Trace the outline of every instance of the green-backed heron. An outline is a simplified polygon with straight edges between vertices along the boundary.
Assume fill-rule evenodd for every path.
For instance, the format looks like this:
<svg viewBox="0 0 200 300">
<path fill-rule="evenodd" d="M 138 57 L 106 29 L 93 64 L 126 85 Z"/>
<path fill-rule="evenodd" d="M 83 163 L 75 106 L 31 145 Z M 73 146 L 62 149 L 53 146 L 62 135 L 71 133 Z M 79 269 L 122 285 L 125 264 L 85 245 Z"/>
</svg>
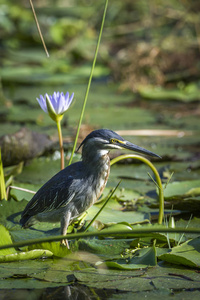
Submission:
<svg viewBox="0 0 200 300">
<path fill-rule="evenodd" d="M 95 203 L 101 195 L 106 185 L 109 176 L 110 168 L 109 150 L 114 149 L 121 149 L 125 148 L 134 151 L 155 157 L 159 157 L 157 154 L 133 144 L 127 141 L 113 131 L 106 129 L 100 129 L 92 132 L 83 140 L 79 147 L 82 147 L 82 161 L 73 164 L 60 171 L 41 187 L 26 206 L 22 214 L 20 222 L 24 228 L 28 228 L 37 222 L 61 222 L 61 234 L 66 235 L 68 226 L 73 220 L 79 216 Z M 68 243 L 66 239 L 61 242 L 68 247 Z"/>
</svg>

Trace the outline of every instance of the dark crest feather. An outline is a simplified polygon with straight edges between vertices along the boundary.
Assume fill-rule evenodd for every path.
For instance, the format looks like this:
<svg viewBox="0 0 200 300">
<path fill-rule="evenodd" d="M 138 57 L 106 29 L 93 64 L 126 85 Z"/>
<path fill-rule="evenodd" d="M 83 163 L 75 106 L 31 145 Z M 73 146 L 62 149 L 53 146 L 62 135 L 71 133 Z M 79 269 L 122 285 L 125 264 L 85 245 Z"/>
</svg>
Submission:
<svg viewBox="0 0 200 300">
<path fill-rule="evenodd" d="M 85 143 L 87 141 L 92 138 L 98 138 L 107 139 L 108 141 L 112 138 L 115 138 L 119 140 L 124 141 L 124 139 L 119 135 L 113 131 L 108 129 L 97 129 L 99 130 L 95 130 L 90 133 L 82 142 L 79 146 L 77 150 L 78 151 Z"/>
</svg>

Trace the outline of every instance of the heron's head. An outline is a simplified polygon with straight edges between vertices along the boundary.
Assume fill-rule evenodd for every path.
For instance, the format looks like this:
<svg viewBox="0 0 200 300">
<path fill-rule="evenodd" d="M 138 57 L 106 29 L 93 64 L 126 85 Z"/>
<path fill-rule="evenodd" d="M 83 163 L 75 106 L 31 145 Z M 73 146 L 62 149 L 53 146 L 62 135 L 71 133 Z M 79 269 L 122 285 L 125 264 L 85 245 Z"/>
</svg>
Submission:
<svg viewBox="0 0 200 300">
<path fill-rule="evenodd" d="M 131 143 L 131 142 L 127 141 L 119 135 L 113 131 L 112 130 L 104 129 L 99 129 L 93 131 L 83 140 L 78 149 L 78 151 L 81 146 L 83 146 L 83 151 L 92 152 L 97 151 L 101 153 L 101 155 L 108 153 L 109 150 L 114 149 L 127 149 L 154 157 L 160 158 L 160 156 L 150 151 Z"/>
</svg>

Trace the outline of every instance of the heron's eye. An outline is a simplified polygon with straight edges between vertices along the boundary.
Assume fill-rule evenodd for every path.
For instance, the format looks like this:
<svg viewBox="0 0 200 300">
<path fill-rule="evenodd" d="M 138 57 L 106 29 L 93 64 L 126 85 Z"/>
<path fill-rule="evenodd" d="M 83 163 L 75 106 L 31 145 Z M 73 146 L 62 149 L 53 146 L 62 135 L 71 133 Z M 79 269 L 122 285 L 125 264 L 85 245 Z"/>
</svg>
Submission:
<svg viewBox="0 0 200 300">
<path fill-rule="evenodd" d="M 110 143 L 119 145 L 122 144 L 126 144 L 126 142 L 124 141 L 119 140 L 115 138 L 111 138 L 113 139 L 110 139 Z"/>
<path fill-rule="evenodd" d="M 109 141 L 113 144 L 115 143 L 118 142 L 118 140 L 114 138 L 113 138 Z"/>
</svg>

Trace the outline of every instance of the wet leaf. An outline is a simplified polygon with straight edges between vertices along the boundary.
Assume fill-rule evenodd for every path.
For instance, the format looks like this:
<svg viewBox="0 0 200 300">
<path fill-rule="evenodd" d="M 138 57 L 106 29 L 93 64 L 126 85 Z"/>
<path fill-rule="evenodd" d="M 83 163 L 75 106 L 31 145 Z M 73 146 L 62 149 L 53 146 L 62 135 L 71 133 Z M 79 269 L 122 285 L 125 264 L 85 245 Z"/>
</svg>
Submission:
<svg viewBox="0 0 200 300">
<path fill-rule="evenodd" d="M 17 251 L 13 248 L 7 248 L 9 249 L 4 249 L 0 250 L 0 263 L 5 262 L 9 262 L 22 260 L 26 260 L 39 258 L 46 257 L 50 257 L 54 254 L 53 253 L 47 250 L 39 249 L 26 252 Z M 12 240 L 8 231 L 3 225 L 0 225 L 1 236 L 0 239 L 0 245 L 12 244 Z"/>
<path fill-rule="evenodd" d="M 176 264 L 180 264 L 186 266 L 200 268 L 200 237 L 195 238 L 195 239 L 187 241 L 181 245 L 179 246 L 174 247 L 170 253 L 164 254 L 159 256 L 159 259 L 172 263 Z"/>
<path fill-rule="evenodd" d="M 10 188 L 10 197 L 18 201 L 25 199 L 28 201 L 33 197 L 35 191 L 35 194 L 38 189 L 39 189 L 40 186 L 39 185 L 23 183 L 16 182 L 18 183 L 13 182 L 12 184 L 12 188 Z M 19 189 L 21 188 L 22 190 Z"/>
<path fill-rule="evenodd" d="M 0 202 L 0 208 L 1 206 L 0 212 L 0 216 L 1 224 L 5 226 L 10 228 L 16 226 L 18 223 L 19 225 L 20 211 L 22 211 L 23 210 L 27 201 L 24 200 L 20 202 L 18 202 L 12 199 L 11 199 L 7 201 L 4 200 Z"/>
<path fill-rule="evenodd" d="M 0 245 L 2 246 L 8 244 L 12 244 L 12 240 L 8 230 L 2 225 L 0 223 L 0 233 L 1 231 L 0 240 Z M 0 250 L 0 260 L 2 256 L 7 255 L 15 254 L 16 252 L 17 251 L 13 248 L 7 248 L 9 249 L 4 249 Z"/>
<path fill-rule="evenodd" d="M 177 197 L 186 198 L 198 196 L 200 195 L 200 187 L 199 189 L 200 184 L 200 180 L 191 180 L 191 181 L 173 182 L 168 184 L 166 190 L 165 188 L 164 194 L 165 198 L 173 199 Z"/>
<path fill-rule="evenodd" d="M 168 208 L 173 205 L 174 209 L 177 209 L 186 211 L 195 212 L 194 213 L 199 210 L 200 206 L 200 187 L 199 189 L 200 181 L 198 180 L 190 180 L 192 181 L 188 181 L 174 182 L 169 184 L 164 192 L 166 203 L 165 207 Z"/>
<path fill-rule="evenodd" d="M 74 274 L 77 280 L 81 283 L 90 286 L 109 289 L 116 289 L 120 291 L 133 291 L 152 290 L 152 288 L 148 281 L 145 281 L 142 277 L 144 271 L 138 270 L 131 271 L 123 270 L 117 270 L 119 271 L 113 270 L 106 270 L 104 269 L 102 270 L 87 269 L 83 271 L 75 271 Z"/>
<path fill-rule="evenodd" d="M 133 240 L 124 239 L 120 239 L 113 241 L 112 239 L 108 240 L 89 239 L 83 240 L 85 239 L 81 239 L 79 242 L 79 249 L 84 251 L 88 251 L 88 253 L 94 253 L 100 257 L 104 260 L 108 260 L 109 259 L 118 257 L 119 258 L 121 254 L 125 249 L 129 248 L 132 241 Z"/>
<path fill-rule="evenodd" d="M 77 248 L 73 243 L 70 243 L 70 250 L 66 247 L 60 244 L 60 242 L 52 242 L 50 243 L 42 243 L 31 245 L 28 248 L 29 250 L 34 249 L 44 249 L 46 252 L 46 250 L 52 253 L 52 255 L 56 256 L 57 257 L 64 257 L 68 255 L 72 252 L 78 249 Z"/>
<path fill-rule="evenodd" d="M 191 227 L 196 228 L 200 228 L 200 218 L 198 218 L 194 217 L 189 220 L 185 220 L 181 219 L 177 221 L 176 222 L 176 226 L 177 228 L 180 227 L 186 228 Z M 184 236 L 188 239 L 196 238 L 196 235 L 194 234 L 185 233 Z"/>
<path fill-rule="evenodd" d="M 0 263 L 5 262 L 10 262 L 17 261 L 28 260 L 40 258 L 45 258 L 53 256 L 53 253 L 51 251 L 40 249 L 33 249 L 35 250 L 24 252 L 20 252 L 12 254 L 4 255 L 5 256 L 0 256 Z"/>
<path fill-rule="evenodd" d="M 107 223 L 114 222 L 116 223 L 125 221 L 129 223 L 140 222 L 145 220 L 149 218 L 149 215 L 145 213 L 140 212 L 128 211 L 123 211 L 115 210 L 111 208 L 107 207 L 105 207 L 98 217 L 97 220 L 101 221 L 103 223 Z M 92 215 L 93 216 L 98 212 L 99 208 L 95 205 L 94 205 L 87 211 L 88 213 L 86 220 L 88 220 L 92 219 Z"/>
<path fill-rule="evenodd" d="M 117 260 L 116 262 L 114 261 L 106 262 L 106 265 L 110 268 L 115 269 L 119 269 L 130 270 L 137 269 L 146 268 L 150 266 L 155 266 L 157 265 L 156 250 L 155 246 L 151 246 L 153 247 L 145 248 L 138 250 L 137 256 L 133 256 L 132 258 L 128 258 Z"/>
</svg>

